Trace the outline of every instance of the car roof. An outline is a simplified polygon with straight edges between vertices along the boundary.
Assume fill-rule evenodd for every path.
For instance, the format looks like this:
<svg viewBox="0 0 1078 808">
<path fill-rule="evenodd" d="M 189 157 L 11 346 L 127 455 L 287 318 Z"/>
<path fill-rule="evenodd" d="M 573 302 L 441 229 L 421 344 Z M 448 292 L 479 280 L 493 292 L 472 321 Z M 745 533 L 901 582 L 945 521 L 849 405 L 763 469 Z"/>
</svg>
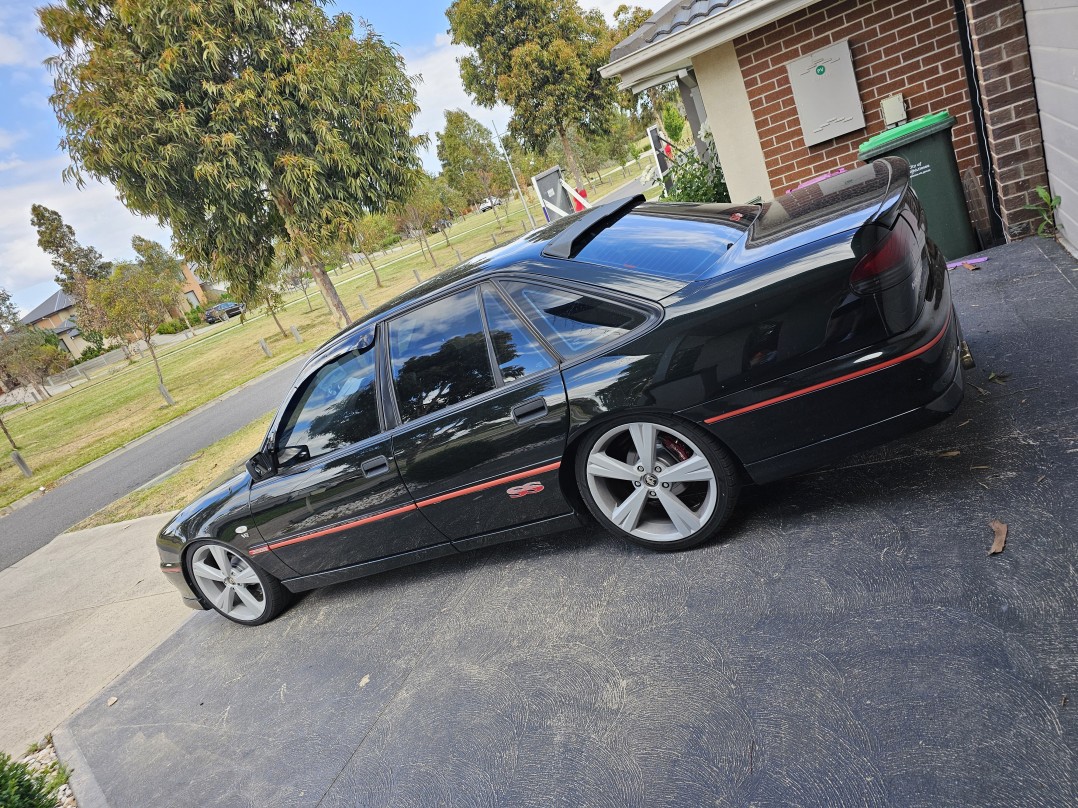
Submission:
<svg viewBox="0 0 1078 808">
<path fill-rule="evenodd" d="M 679 221 L 700 229 L 702 223 L 714 233 L 714 261 L 721 260 L 731 242 L 741 236 L 758 213 L 759 208 L 736 205 L 690 205 L 675 203 L 644 203 L 622 200 L 565 217 L 478 255 L 419 284 L 369 312 L 326 342 L 311 357 L 308 364 L 317 362 L 351 344 L 355 335 L 368 331 L 378 322 L 389 319 L 418 300 L 437 295 L 440 290 L 467 282 L 475 282 L 506 269 L 544 279 L 591 285 L 617 293 L 628 294 L 657 301 L 679 290 L 701 273 L 703 268 L 689 275 L 680 270 L 678 261 L 656 260 L 641 266 L 589 260 L 587 244 L 582 248 L 580 261 L 544 255 L 544 251 L 561 236 L 568 237 L 590 218 L 601 217 L 600 209 L 607 208 L 616 214 L 587 230 L 586 239 L 599 237 L 614 242 L 639 229 L 634 223 L 660 216 L 674 227 Z"/>
</svg>

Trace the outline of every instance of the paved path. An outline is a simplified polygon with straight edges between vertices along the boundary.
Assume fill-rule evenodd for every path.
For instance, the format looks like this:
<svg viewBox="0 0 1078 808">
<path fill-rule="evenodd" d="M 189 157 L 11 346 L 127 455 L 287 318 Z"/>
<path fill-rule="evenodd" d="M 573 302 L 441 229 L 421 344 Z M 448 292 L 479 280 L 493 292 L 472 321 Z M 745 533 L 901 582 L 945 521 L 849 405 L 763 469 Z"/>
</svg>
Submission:
<svg viewBox="0 0 1078 808">
<path fill-rule="evenodd" d="M 0 520 L 0 570 L 5 569 L 44 545 L 85 518 L 186 460 L 191 454 L 242 427 L 279 405 L 297 373 L 299 360 L 293 360 L 250 383 L 135 441 L 126 448 L 113 453 L 71 476 L 39 497 Z"/>
<path fill-rule="evenodd" d="M 207 613 L 196 614 L 147 658 L 93 699 L 54 735 L 81 804 L 88 806 L 615 806 L 1073 806 L 1078 803 L 1078 577 L 1076 573 L 1078 356 L 1078 262 L 1033 239 L 995 251 L 979 271 L 954 270 L 955 301 L 979 367 L 968 375 L 967 399 L 955 417 L 931 429 L 820 471 L 747 492 L 722 540 L 685 553 L 649 553 L 590 529 L 496 547 L 313 592 L 275 622 L 249 630 Z M 988 557 L 993 517 L 1011 526 L 1005 553 Z"/>
</svg>

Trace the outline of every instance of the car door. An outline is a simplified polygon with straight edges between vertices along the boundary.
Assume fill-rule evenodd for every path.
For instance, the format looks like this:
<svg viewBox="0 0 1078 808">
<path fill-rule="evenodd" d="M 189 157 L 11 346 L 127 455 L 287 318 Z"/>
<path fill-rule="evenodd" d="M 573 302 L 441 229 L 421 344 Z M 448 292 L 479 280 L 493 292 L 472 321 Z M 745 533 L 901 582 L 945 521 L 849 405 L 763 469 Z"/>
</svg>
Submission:
<svg viewBox="0 0 1078 808">
<path fill-rule="evenodd" d="M 309 575 L 443 543 L 446 539 L 418 513 L 392 459 L 392 438 L 383 431 L 378 399 L 378 347 L 365 344 L 332 357 L 296 387 L 271 436 L 279 467 L 274 475 L 253 484 L 250 497 L 251 519 L 266 544 L 252 550 L 269 550 L 300 575 Z"/>
<path fill-rule="evenodd" d="M 557 483 L 568 427 L 566 396 L 557 362 L 492 284 L 479 284 L 400 315 L 387 324 L 391 393 L 400 425 L 394 430 L 393 453 L 404 481 L 422 513 L 450 539 L 461 539 L 570 513 L 572 509 Z"/>
</svg>

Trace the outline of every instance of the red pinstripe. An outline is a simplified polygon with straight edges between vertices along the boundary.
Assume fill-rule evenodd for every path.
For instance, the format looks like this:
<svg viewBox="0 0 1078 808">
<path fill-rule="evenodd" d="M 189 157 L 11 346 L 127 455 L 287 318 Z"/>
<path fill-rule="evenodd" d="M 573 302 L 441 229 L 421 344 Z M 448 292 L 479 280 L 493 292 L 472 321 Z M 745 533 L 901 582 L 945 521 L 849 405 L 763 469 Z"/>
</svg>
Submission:
<svg viewBox="0 0 1078 808">
<path fill-rule="evenodd" d="M 710 424 L 798 397 L 888 368 L 917 357 L 930 350 L 942 339 L 950 325 L 950 315 L 940 332 L 929 342 L 914 350 L 895 358 L 795 391 L 705 419 L 704 423 Z"/>
</svg>

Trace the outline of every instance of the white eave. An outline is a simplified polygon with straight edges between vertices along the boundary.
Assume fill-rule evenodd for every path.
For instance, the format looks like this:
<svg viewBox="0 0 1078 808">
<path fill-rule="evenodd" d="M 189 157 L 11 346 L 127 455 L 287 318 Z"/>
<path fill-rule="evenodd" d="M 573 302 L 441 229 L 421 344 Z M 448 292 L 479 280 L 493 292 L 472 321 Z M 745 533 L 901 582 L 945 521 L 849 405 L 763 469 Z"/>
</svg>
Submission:
<svg viewBox="0 0 1078 808">
<path fill-rule="evenodd" d="M 744 3 L 727 9 L 709 18 L 663 37 L 648 45 L 600 68 L 600 74 L 605 78 L 620 77 L 620 89 L 631 88 L 635 93 L 669 80 L 681 70 L 691 67 L 693 57 L 819 2 L 821 0 L 750 0 Z"/>
</svg>

